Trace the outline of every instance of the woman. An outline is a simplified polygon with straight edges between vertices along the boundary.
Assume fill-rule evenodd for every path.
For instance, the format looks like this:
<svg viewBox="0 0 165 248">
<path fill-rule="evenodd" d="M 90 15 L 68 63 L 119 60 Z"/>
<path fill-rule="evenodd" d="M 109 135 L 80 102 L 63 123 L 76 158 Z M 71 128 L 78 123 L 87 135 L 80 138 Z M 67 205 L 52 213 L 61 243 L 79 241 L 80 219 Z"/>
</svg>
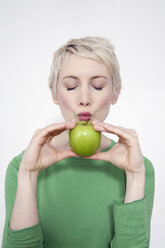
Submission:
<svg viewBox="0 0 165 248">
<path fill-rule="evenodd" d="M 150 222 L 153 204 L 154 188 L 154 172 L 152 164 L 147 158 L 143 157 L 135 130 L 116 126 L 103 122 L 109 113 L 110 105 L 117 103 L 121 87 L 121 82 L 118 62 L 112 45 L 108 40 L 98 37 L 85 37 L 85 38 L 69 40 L 65 45 L 58 49 L 54 55 L 49 78 L 49 83 L 54 103 L 58 104 L 65 120 L 63 123 L 54 123 L 44 128 L 38 129 L 33 136 L 26 150 L 12 160 L 8 167 L 6 177 L 6 220 L 2 247 L 47 247 L 63 248 L 68 247 L 103 248 L 107 247 L 116 248 L 149 247 L 150 233 Z M 75 128 L 77 121 L 84 119 L 90 121 L 95 129 L 101 132 L 101 146 L 93 156 L 86 158 L 79 157 L 72 150 L 69 144 L 69 130 Z M 103 132 L 115 134 L 119 138 L 117 143 L 105 136 Z"/>
</svg>

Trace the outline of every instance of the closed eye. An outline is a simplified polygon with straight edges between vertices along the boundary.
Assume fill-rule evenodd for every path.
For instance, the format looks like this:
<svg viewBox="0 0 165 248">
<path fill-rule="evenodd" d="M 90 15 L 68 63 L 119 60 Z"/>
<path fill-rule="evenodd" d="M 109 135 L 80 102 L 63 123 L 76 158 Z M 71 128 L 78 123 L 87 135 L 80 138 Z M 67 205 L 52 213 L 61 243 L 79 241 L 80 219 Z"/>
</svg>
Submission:
<svg viewBox="0 0 165 248">
<path fill-rule="evenodd" d="M 68 91 L 75 89 L 77 87 L 73 87 L 71 88 L 67 88 Z"/>
<path fill-rule="evenodd" d="M 93 87 L 97 90 L 100 91 L 104 88 L 101 87 Z M 68 91 L 73 90 L 77 87 L 73 87 L 71 88 L 67 88 Z"/>
<path fill-rule="evenodd" d="M 93 87 L 97 90 L 102 90 L 104 88 L 100 87 Z"/>
</svg>

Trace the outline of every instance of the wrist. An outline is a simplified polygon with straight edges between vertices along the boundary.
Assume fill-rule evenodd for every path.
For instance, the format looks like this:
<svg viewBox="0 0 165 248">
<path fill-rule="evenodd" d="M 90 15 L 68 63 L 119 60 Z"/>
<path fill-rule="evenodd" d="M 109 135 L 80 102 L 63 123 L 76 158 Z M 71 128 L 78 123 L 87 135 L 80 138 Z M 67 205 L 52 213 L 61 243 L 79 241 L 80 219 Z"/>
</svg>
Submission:
<svg viewBox="0 0 165 248">
<path fill-rule="evenodd" d="M 124 202 L 125 203 L 131 202 L 142 199 L 144 198 L 145 186 L 145 172 L 137 173 L 128 173 L 127 171 L 126 176 L 126 190 Z"/>
<path fill-rule="evenodd" d="M 24 184 L 27 188 L 28 185 L 34 189 L 36 190 L 37 184 L 38 173 L 39 173 L 38 171 L 28 172 L 30 171 L 25 171 L 20 169 L 18 172 L 17 176 L 18 178 L 18 186 L 23 187 Z"/>
<path fill-rule="evenodd" d="M 20 168 L 18 172 L 18 175 L 22 177 L 28 178 L 29 177 L 37 177 L 39 172 L 40 171 L 30 171 L 24 170 Z"/>
<path fill-rule="evenodd" d="M 126 172 L 125 173 L 127 181 L 132 182 L 132 183 L 137 181 L 141 181 L 145 179 L 145 170 L 142 171 L 138 173 Z"/>
</svg>

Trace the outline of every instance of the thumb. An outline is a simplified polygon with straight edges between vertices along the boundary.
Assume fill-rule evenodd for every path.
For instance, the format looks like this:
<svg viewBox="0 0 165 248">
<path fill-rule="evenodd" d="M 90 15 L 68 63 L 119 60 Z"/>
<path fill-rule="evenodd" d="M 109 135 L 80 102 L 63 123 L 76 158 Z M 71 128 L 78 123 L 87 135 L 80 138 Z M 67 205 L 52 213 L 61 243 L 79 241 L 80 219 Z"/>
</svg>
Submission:
<svg viewBox="0 0 165 248">
<path fill-rule="evenodd" d="M 107 156 L 106 152 L 96 152 L 95 154 L 89 157 L 83 157 L 87 159 L 101 160 L 107 161 Z"/>
<path fill-rule="evenodd" d="M 57 161 L 58 161 L 71 157 L 78 157 L 78 155 L 74 153 L 71 149 L 63 151 L 58 151 L 57 154 Z"/>
</svg>

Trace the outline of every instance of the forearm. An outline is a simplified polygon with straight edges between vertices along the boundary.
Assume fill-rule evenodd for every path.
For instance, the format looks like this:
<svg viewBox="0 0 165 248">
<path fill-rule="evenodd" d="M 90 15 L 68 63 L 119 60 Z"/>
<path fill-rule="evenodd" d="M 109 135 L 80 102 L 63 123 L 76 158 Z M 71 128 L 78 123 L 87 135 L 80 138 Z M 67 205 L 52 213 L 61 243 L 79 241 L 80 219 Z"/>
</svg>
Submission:
<svg viewBox="0 0 165 248">
<path fill-rule="evenodd" d="M 29 227 L 35 225 L 39 222 L 38 212 L 37 203 L 37 180 L 38 172 L 25 172 L 19 171 L 18 174 L 17 189 L 15 201 L 11 217 L 10 224 L 10 228 L 13 230 L 18 230 Z"/>
<path fill-rule="evenodd" d="M 124 201 L 124 203 L 127 203 L 142 199 L 144 198 L 145 186 L 145 172 L 143 172 L 138 174 L 136 173 L 126 173 L 126 191 Z"/>
</svg>

